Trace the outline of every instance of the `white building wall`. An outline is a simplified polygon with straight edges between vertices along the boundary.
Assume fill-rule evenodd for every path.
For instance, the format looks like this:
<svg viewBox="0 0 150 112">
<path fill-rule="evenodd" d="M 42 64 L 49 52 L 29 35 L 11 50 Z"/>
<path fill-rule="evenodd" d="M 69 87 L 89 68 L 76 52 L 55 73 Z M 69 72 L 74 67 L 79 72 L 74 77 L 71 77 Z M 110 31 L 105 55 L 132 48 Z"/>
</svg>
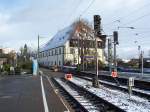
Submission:
<svg viewBox="0 0 150 112">
<path fill-rule="evenodd" d="M 70 47 L 69 45 L 69 41 L 68 41 L 65 43 L 65 47 L 64 50 L 65 48 L 64 52 L 65 50 L 64 55 L 64 61 L 71 61 L 73 65 L 79 64 L 78 63 L 78 48 L 76 47 Z M 71 52 L 71 49 L 75 50 L 73 51 L 75 52 Z M 80 60 L 80 59 L 79 58 L 79 60 Z"/>
<path fill-rule="evenodd" d="M 40 59 L 39 61 L 42 66 L 44 63 L 44 66 L 53 66 L 55 65 L 60 66 L 64 66 L 62 65 L 66 63 L 64 62 L 71 61 L 71 64 L 74 65 L 78 64 L 78 48 L 76 47 L 70 47 L 69 45 L 69 41 L 67 41 L 64 45 L 64 46 L 59 47 L 51 49 L 49 49 L 47 54 L 45 57 L 45 52 L 47 52 L 46 50 L 44 53 L 44 58 L 42 53 L 42 58 L 40 55 Z M 102 60 L 100 61 L 105 62 L 105 59 L 103 55 L 103 49 L 99 49 L 97 50 L 98 52 L 98 60 Z M 92 50 L 94 52 L 95 48 L 91 48 L 90 50 Z M 79 55 L 79 63 L 81 63 L 81 60 Z M 70 51 L 72 50 L 70 49 L 74 49 L 74 53 Z M 61 49 L 61 54 L 59 53 L 59 49 Z M 57 55 L 55 52 L 56 48 L 57 50 Z M 53 50 L 53 54 L 52 56 L 52 52 Z M 94 57 L 94 53 L 92 54 Z M 50 56 L 49 54 L 50 51 Z"/>
<path fill-rule="evenodd" d="M 44 51 L 44 58 L 42 53 L 42 56 L 40 55 L 39 63 L 42 65 L 47 66 L 55 66 L 53 65 L 62 66 L 63 64 L 63 46 L 59 47 L 47 50 L 48 51 Z M 61 48 L 61 54 L 59 51 Z M 56 51 L 57 49 L 57 53 L 56 55 Z M 46 52 L 47 55 L 45 55 Z M 53 51 L 53 55 L 52 53 Z M 43 54 L 43 51 L 42 52 Z"/>
<path fill-rule="evenodd" d="M 65 53 L 64 60 L 69 60 L 67 61 L 72 60 L 72 62 L 75 58 L 76 62 L 75 64 L 78 64 L 78 48 L 76 47 L 71 47 L 69 45 L 69 41 L 67 41 L 65 45 Z M 98 54 L 98 60 L 102 60 L 100 61 L 105 62 L 104 54 L 103 53 L 103 49 L 98 48 L 97 50 Z M 71 49 L 73 48 L 75 52 L 74 54 L 71 53 Z M 90 50 L 93 50 L 91 51 L 95 52 L 95 48 L 90 48 Z M 79 63 L 81 63 L 81 59 L 79 55 Z M 94 56 L 94 52 L 92 55 Z"/>
</svg>

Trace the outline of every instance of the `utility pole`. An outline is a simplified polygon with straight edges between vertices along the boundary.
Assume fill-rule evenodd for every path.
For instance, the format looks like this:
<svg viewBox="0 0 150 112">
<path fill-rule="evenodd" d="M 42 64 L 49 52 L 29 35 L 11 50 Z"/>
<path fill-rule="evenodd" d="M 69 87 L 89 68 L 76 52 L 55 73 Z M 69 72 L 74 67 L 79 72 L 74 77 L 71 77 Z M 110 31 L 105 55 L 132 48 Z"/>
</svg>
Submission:
<svg viewBox="0 0 150 112">
<path fill-rule="evenodd" d="M 39 72 L 39 64 L 38 66 L 39 60 L 39 40 L 40 36 L 38 34 L 38 47 L 37 60 L 37 75 Z"/>
<path fill-rule="evenodd" d="M 79 32 L 80 34 L 79 28 L 80 30 L 80 16 L 79 18 L 79 22 L 77 22 L 78 28 L 77 27 L 78 31 L 78 37 L 77 35 L 78 41 L 78 70 L 79 68 L 79 62 L 80 50 L 80 36 Z"/>
<path fill-rule="evenodd" d="M 143 78 L 143 55 L 144 51 L 141 51 L 141 72 Z"/>
<path fill-rule="evenodd" d="M 117 72 L 117 68 L 116 55 L 116 43 L 114 41 L 114 67 Z"/>
<path fill-rule="evenodd" d="M 116 53 L 116 45 L 120 44 L 119 43 L 118 40 L 118 32 L 116 31 L 113 32 L 114 42 L 114 70 L 117 71 L 117 66 Z"/>
<path fill-rule="evenodd" d="M 39 62 L 39 38 L 40 38 L 38 34 L 38 48 L 37 59 Z"/>
<path fill-rule="evenodd" d="M 97 86 L 99 86 L 98 83 L 98 58 L 97 45 L 97 37 L 95 35 L 95 50 L 96 62 L 96 76 Z"/>
<path fill-rule="evenodd" d="M 79 35 L 78 37 L 78 69 L 79 67 L 79 57 L 80 53 L 79 55 L 80 51 L 80 46 L 79 41 L 80 43 L 79 39 Z"/>
<path fill-rule="evenodd" d="M 138 67 L 140 69 L 141 64 L 140 66 L 141 60 L 141 47 L 142 46 L 138 45 L 138 51 L 139 59 L 138 64 L 139 62 Z"/>
<path fill-rule="evenodd" d="M 110 75 L 111 73 L 112 61 L 112 41 L 109 37 L 108 39 L 108 59 L 109 69 Z"/>
<path fill-rule="evenodd" d="M 95 70 L 96 74 L 94 78 L 93 79 L 93 86 L 98 88 L 99 87 L 98 74 L 98 59 L 97 46 L 97 37 L 100 36 L 101 36 L 101 17 L 98 15 L 94 15 L 94 31 L 95 45 Z"/>
</svg>

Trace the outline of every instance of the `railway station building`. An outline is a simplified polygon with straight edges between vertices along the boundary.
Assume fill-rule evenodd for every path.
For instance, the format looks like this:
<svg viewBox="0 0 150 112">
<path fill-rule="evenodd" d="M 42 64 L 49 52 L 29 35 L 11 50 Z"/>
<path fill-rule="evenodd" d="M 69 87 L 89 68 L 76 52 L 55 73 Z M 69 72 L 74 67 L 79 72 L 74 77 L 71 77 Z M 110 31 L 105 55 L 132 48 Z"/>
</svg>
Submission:
<svg viewBox="0 0 150 112">
<path fill-rule="evenodd" d="M 85 64 L 95 60 L 95 38 L 97 38 L 97 42 L 98 50 L 97 48 L 98 56 L 98 60 L 102 61 L 100 62 L 105 62 L 104 51 L 105 42 L 100 38 L 98 37 L 94 37 L 94 34 L 92 28 L 83 22 L 82 21 L 78 21 L 67 27 L 58 32 L 55 36 L 48 41 L 44 46 L 40 47 L 39 58 L 38 60 L 40 65 L 49 67 L 52 66 L 60 66 L 60 67 L 65 65 L 76 66 L 77 64 L 81 64 L 82 62 Z"/>
</svg>

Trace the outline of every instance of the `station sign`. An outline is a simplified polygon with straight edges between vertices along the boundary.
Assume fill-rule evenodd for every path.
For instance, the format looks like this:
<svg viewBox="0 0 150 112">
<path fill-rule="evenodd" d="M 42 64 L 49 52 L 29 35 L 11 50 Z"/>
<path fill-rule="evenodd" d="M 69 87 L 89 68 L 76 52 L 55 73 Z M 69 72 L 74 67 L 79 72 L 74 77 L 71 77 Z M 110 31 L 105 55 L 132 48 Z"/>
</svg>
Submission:
<svg viewBox="0 0 150 112">
<path fill-rule="evenodd" d="M 93 59 L 96 57 L 94 56 L 84 56 L 84 58 L 88 58 Z"/>
<path fill-rule="evenodd" d="M 130 86 L 134 86 L 134 77 L 129 77 L 129 80 L 128 85 Z"/>
</svg>

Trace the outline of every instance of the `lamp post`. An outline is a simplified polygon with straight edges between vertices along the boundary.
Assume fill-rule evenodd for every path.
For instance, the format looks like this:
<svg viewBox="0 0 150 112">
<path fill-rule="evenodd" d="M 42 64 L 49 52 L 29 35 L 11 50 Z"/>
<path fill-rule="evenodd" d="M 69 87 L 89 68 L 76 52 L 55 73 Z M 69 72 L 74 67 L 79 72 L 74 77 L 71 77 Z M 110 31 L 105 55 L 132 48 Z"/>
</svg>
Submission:
<svg viewBox="0 0 150 112">
<path fill-rule="evenodd" d="M 111 76 L 112 63 L 112 42 L 111 38 L 108 38 L 108 58 L 109 70 Z"/>
<path fill-rule="evenodd" d="M 40 38 L 38 34 L 38 48 L 37 59 L 39 62 L 39 38 Z"/>
<path fill-rule="evenodd" d="M 144 51 L 141 50 L 141 75 L 143 78 L 143 57 Z"/>
<path fill-rule="evenodd" d="M 144 63 L 143 55 L 144 55 L 144 51 L 141 49 L 141 45 L 138 45 L 138 53 L 139 53 L 139 69 L 141 69 L 141 77 L 143 77 L 143 72 L 145 71 L 143 69 L 144 67 L 143 66 L 145 65 L 143 63 Z M 135 41 L 135 43 L 138 43 L 138 41 Z M 140 63 L 142 63 L 140 64 Z M 141 66 L 140 66 L 141 65 Z"/>
<path fill-rule="evenodd" d="M 39 47 L 40 42 L 40 38 L 48 38 L 46 37 L 45 37 L 38 35 L 38 48 L 37 52 L 38 50 L 37 55 L 37 59 L 39 59 L 40 45 Z"/>
</svg>

